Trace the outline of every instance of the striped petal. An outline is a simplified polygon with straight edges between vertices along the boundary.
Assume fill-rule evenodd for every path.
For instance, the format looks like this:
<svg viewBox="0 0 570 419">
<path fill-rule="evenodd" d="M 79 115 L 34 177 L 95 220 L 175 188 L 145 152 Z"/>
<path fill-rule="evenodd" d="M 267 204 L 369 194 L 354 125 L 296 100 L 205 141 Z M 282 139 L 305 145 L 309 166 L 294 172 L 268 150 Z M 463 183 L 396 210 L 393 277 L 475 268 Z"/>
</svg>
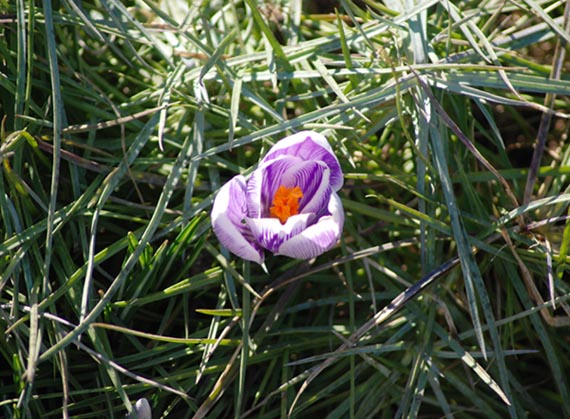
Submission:
<svg viewBox="0 0 570 419">
<path fill-rule="evenodd" d="M 330 170 L 326 164 L 321 161 L 305 161 L 291 156 L 283 156 L 266 163 L 261 167 L 253 172 L 246 185 L 248 214 L 252 218 L 269 217 L 269 209 L 276 191 L 281 185 L 290 188 L 299 186 L 303 193 L 303 197 L 299 203 L 300 213 L 316 213 L 323 216 L 329 200 L 331 191 L 330 182 Z"/>
<path fill-rule="evenodd" d="M 295 236 L 300 234 L 315 218 L 315 214 L 298 214 L 288 218 L 284 225 L 276 218 L 272 218 L 248 219 L 248 223 L 255 239 L 264 247 L 275 254 L 282 244 Z"/>
<path fill-rule="evenodd" d="M 247 182 L 246 192 L 248 213 L 251 218 L 269 217 L 269 209 L 274 196 L 280 185 L 289 186 L 289 184 L 285 184 L 284 175 L 303 162 L 302 160 L 295 157 L 287 156 L 283 156 L 261 165 L 258 169 L 253 172 Z"/>
<path fill-rule="evenodd" d="M 246 185 L 245 178 L 239 174 L 233 178 L 222 187 L 219 192 L 214 201 L 211 216 L 212 225 L 214 232 L 223 246 L 233 253 L 242 258 L 262 264 L 264 260 L 264 253 L 262 248 L 255 240 L 247 222 Z"/>
<path fill-rule="evenodd" d="M 309 259 L 320 255 L 334 246 L 338 240 L 342 231 L 344 220 L 344 213 L 341 201 L 337 194 L 332 192 L 328 206 L 328 212 L 331 214 L 322 217 L 314 224 L 307 228 L 299 234 L 293 236 L 282 244 L 275 253 L 297 259 Z"/>
<path fill-rule="evenodd" d="M 329 143 L 323 135 L 312 131 L 303 131 L 287 137 L 276 143 L 269 151 L 262 161 L 262 163 L 275 159 L 280 156 L 287 155 L 297 157 L 307 161 L 323 161 L 330 169 L 330 183 L 333 190 L 337 191 L 342 187 L 343 181 L 343 176 L 340 165 Z"/>
<path fill-rule="evenodd" d="M 330 170 L 327 165 L 320 161 L 307 161 L 293 167 L 284 175 L 285 185 L 289 187 L 299 186 L 303 193 L 303 198 L 299 201 L 300 209 L 300 213 L 314 213 L 320 216 L 325 214 L 332 191 L 330 185 Z"/>
</svg>

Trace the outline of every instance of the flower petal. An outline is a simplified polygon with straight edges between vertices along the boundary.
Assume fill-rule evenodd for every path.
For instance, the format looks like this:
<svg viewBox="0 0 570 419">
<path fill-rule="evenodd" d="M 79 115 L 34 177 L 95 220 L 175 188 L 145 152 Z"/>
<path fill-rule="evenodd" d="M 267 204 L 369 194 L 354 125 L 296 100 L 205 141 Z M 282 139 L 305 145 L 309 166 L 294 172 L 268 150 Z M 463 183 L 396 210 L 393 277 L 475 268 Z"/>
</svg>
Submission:
<svg viewBox="0 0 570 419">
<path fill-rule="evenodd" d="M 299 234 L 292 237 L 281 245 L 275 253 L 298 259 L 309 259 L 320 255 L 334 246 L 338 240 L 341 234 L 344 221 L 344 212 L 340 198 L 335 192 L 332 192 L 328 206 L 328 210 L 331 215 L 327 215 L 320 218 L 317 222 L 306 229 Z"/>
<path fill-rule="evenodd" d="M 284 175 L 297 165 L 303 163 L 303 160 L 290 156 L 282 156 L 263 164 L 256 170 L 251 175 L 247 182 L 246 190 L 248 215 L 252 218 L 256 218 L 269 217 L 269 210 L 274 196 L 280 185 L 288 186 L 292 185 L 285 184 Z"/>
<path fill-rule="evenodd" d="M 315 218 L 315 214 L 298 214 L 288 218 L 287 222 L 283 224 L 276 218 L 263 218 L 255 219 L 249 218 L 248 223 L 251 229 L 253 235 L 259 244 L 270 251 L 275 253 L 281 245 L 292 237 L 301 233 Z"/>
<path fill-rule="evenodd" d="M 264 253 L 262 248 L 254 239 L 250 229 L 246 223 L 247 214 L 246 195 L 246 185 L 244 176 L 238 175 L 233 178 L 222 187 L 219 192 L 214 201 L 211 214 L 212 227 L 221 244 L 233 253 L 242 258 L 262 264 L 264 260 Z"/>
<path fill-rule="evenodd" d="M 284 174 L 283 178 L 285 186 L 290 187 L 299 186 L 303 192 L 303 196 L 299 203 L 300 213 L 314 213 L 320 216 L 325 215 L 332 191 L 330 185 L 330 170 L 327 165 L 320 161 L 306 161 L 292 167 Z"/>
<path fill-rule="evenodd" d="M 323 161 L 331 169 L 330 180 L 331 186 L 334 191 L 338 191 L 342 187 L 343 181 L 343 174 L 339 163 L 329 143 L 323 135 L 312 131 L 303 131 L 287 137 L 277 142 L 269 151 L 262 161 L 262 163 L 275 159 L 280 156 L 285 155 L 295 156 L 307 161 Z"/>
</svg>

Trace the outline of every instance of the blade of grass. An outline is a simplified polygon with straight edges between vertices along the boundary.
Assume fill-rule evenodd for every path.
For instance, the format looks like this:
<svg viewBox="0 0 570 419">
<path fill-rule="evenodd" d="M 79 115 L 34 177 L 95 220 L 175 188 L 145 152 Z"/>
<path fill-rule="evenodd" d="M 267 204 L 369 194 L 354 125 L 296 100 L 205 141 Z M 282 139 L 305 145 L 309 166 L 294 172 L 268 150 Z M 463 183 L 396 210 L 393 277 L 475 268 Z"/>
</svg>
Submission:
<svg viewBox="0 0 570 419">
<path fill-rule="evenodd" d="M 446 419 L 450 419 L 453 418 L 452 410 L 448 401 L 441 387 L 439 377 L 443 375 L 435 366 L 431 359 L 426 360 L 426 361 L 430 369 L 428 376 L 429 383 L 431 388 L 435 395 L 438 402 L 438 406 L 442 409 L 445 415 Z"/>
<path fill-rule="evenodd" d="M 433 330 L 435 318 L 435 306 L 431 305 L 427 316 L 427 320 L 422 328 L 423 337 L 421 346 L 416 352 L 414 362 L 411 373 L 406 386 L 406 390 L 402 397 L 402 402 L 399 406 L 396 416 L 414 417 L 418 417 L 420 407 L 425 395 L 425 389 L 428 381 L 429 371 L 429 366 L 426 358 L 433 350 L 433 338 L 434 334 Z"/>
<path fill-rule="evenodd" d="M 100 328 L 143 338 L 155 341 L 192 345 L 211 344 L 217 341 L 213 339 L 193 338 L 181 338 L 159 335 L 135 330 L 111 324 L 95 322 L 89 326 L 93 328 Z M 226 346 L 236 346 L 239 341 L 231 339 L 222 339 L 219 343 L 219 345 Z"/>
<path fill-rule="evenodd" d="M 237 419 L 241 418 L 243 407 L 243 403 L 245 396 L 245 390 L 246 380 L 250 351 L 250 310 L 251 304 L 250 297 L 250 293 L 246 288 L 242 288 L 242 314 L 241 318 L 242 336 L 241 343 L 242 343 L 239 366 L 237 385 L 237 391 L 236 404 L 234 416 Z M 243 261 L 243 274 L 247 281 L 251 277 L 250 269 L 250 261 Z"/>
<path fill-rule="evenodd" d="M 230 145 L 230 152 L 231 150 L 231 146 L 234 140 L 236 127 L 237 126 L 239 111 L 240 100 L 242 92 L 243 76 L 243 72 L 239 72 L 236 77 L 232 89 L 230 109 L 229 127 L 228 142 Z"/>
<path fill-rule="evenodd" d="M 29 70 L 26 64 L 28 56 L 28 49 L 26 33 L 27 31 L 27 21 L 24 16 L 25 12 L 24 0 L 17 0 L 16 4 L 17 20 L 17 68 L 16 91 L 14 97 L 15 106 L 14 107 L 14 111 L 15 115 L 24 115 L 26 106 L 27 77 L 29 73 Z M 14 118 L 14 130 L 21 130 L 22 120 L 18 118 Z"/>
<path fill-rule="evenodd" d="M 60 170 L 60 153 L 62 136 L 62 132 L 64 121 L 64 108 L 62 99 L 56 43 L 54 32 L 52 9 L 51 0 L 42 0 L 43 9 L 45 16 L 45 27 L 46 45 L 49 59 L 51 91 L 52 98 L 53 128 L 53 154 L 49 205 L 48 207 L 44 264 L 43 268 L 44 272 L 43 284 L 39 295 L 40 299 L 49 293 L 49 275 L 52 253 L 53 234 L 59 182 Z"/>
</svg>

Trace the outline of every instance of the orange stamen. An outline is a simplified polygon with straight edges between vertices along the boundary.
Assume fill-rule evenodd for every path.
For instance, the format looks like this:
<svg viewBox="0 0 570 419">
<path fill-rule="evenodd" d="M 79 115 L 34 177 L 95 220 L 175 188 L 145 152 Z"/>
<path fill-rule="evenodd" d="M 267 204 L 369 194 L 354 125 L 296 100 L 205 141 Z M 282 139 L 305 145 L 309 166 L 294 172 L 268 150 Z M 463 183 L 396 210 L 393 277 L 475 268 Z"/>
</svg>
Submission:
<svg viewBox="0 0 570 419">
<path fill-rule="evenodd" d="M 299 186 L 291 188 L 281 185 L 275 193 L 270 210 L 271 217 L 278 218 L 283 225 L 290 216 L 298 214 L 299 208 L 299 200 L 303 197 L 303 193 Z"/>
</svg>

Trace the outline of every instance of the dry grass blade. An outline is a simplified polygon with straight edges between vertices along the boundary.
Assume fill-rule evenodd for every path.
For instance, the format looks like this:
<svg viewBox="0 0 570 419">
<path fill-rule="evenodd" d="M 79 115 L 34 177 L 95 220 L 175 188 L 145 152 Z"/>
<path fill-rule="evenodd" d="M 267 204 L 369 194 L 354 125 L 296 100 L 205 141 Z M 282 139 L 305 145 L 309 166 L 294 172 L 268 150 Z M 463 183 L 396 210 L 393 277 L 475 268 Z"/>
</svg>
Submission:
<svg viewBox="0 0 570 419">
<path fill-rule="evenodd" d="M 541 307 L 540 313 L 546 323 L 554 327 L 566 327 L 570 326 L 570 316 L 554 316 L 550 313 L 549 309 L 535 284 L 533 276 L 519 255 L 508 233 L 503 229 L 501 229 L 501 233 L 511 252 L 517 263 L 530 296 L 537 305 Z"/>
<path fill-rule="evenodd" d="M 133 114 L 107 121 L 99 122 L 95 124 L 78 124 L 65 127 L 62 131 L 63 134 L 74 134 L 109 128 L 128 123 L 141 118 L 151 115 L 168 107 L 169 105 L 165 104 L 157 107 L 138 112 Z"/>
</svg>

